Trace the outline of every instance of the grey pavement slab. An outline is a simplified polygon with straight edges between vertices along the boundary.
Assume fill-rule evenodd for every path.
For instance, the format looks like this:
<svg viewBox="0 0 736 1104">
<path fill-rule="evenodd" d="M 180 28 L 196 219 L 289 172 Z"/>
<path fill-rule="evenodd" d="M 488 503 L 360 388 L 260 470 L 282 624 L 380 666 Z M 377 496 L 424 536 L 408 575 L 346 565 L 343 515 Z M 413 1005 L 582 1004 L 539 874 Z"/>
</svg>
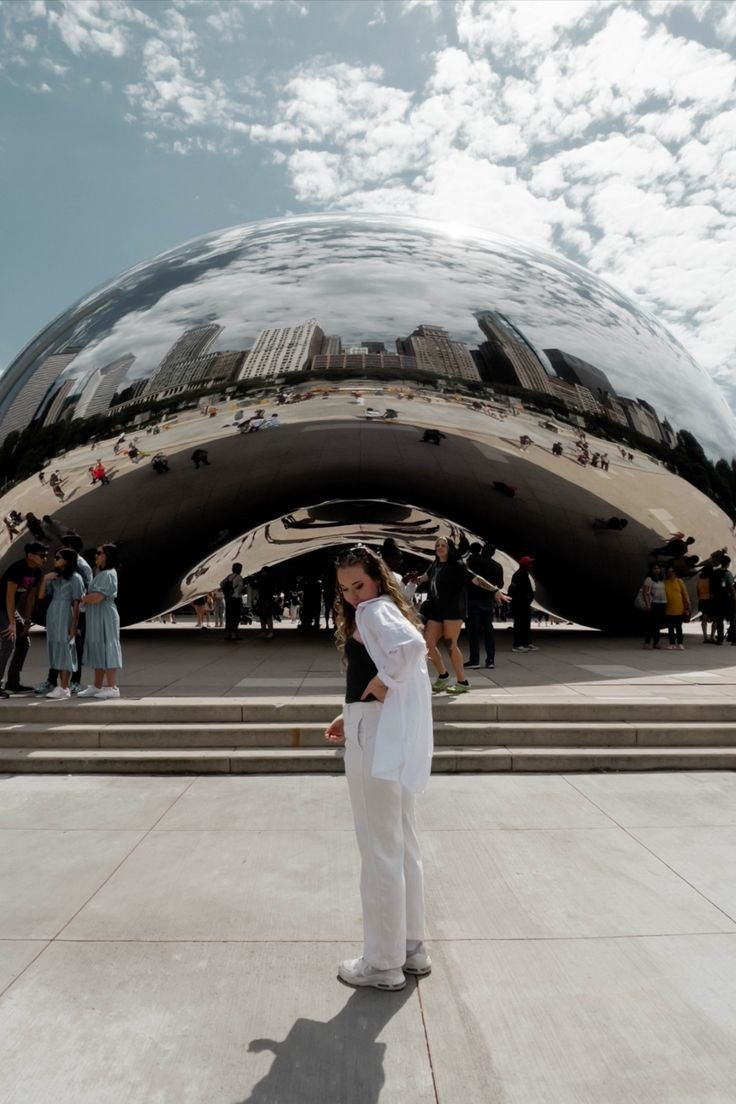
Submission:
<svg viewBox="0 0 736 1104">
<path fill-rule="evenodd" d="M 114 776 L 87 777 L 43 775 L 31 780 L 25 775 L 0 776 L 0 828 L 53 829 L 150 829 L 193 783 L 193 779 L 143 777 L 136 779 Z"/>
<path fill-rule="evenodd" d="M 143 833 L 130 831 L 62 831 L 27 829 L 0 831 L 0 939 L 52 938 L 102 885 L 142 838 Z"/>
<path fill-rule="evenodd" d="M 361 916 L 357 879 L 358 855 L 352 831 L 302 831 L 293 836 L 283 831 L 157 831 L 149 834 L 137 850 L 64 930 L 66 939 L 213 939 L 334 940 L 359 939 L 361 932 Z"/>
<path fill-rule="evenodd" d="M 384 1104 L 436 1104 L 416 981 L 399 993 L 355 992 L 335 982 L 336 964 L 354 948 L 344 944 L 58 943 L 48 948 L 0 1003 L 0 1053 L 3 1104 L 192 1104 Z"/>
<path fill-rule="evenodd" d="M 423 854 L 427 880 L 427 912 L 430 937 L 450 939 L 564 937 L 736 931 L 736 923 L 707 901 L 643 846 L 621 829 L 594 828 L 590 830 L 423 832 Z"/>
<path fill-rule="evenodd" d="M 197 778 L 159 821 L 157 828 L 171 830 L 231 830 L 240 829 L 294 832 L 308 830 L 352 830 L 353 822 L 344 776 L 339 775 L 315 776 L 308 779 L 298 776 L 224 777 Z"/>
<path fill-rule="evenodd" d="M 26 969 L 37 955 L 43 951 L 48 944 L 48 940 L 43 939 L 39 940 L 0 939 L 0 994 Z"/>
<path fill-rule="evenodd" d="M 604 775 L 583 774 L 567 777 L 569 784 L 582 794 L 619 825 L 630 828 L 640 826 L 727 825 L 736 826 L 736 772 L 704 772 L 640 773 L 627 773 Z"/>
<path fill-rule="evenodd" d="M 736 935 L 695 935 L 637 939 L 453 942 L 435 946 L 435 967 L 430 984 L 422 983 L 421 991 L 439 1100 L 476 1104 L 733 1104 L 736 1070 Z"/>
<path fill-rule="evenodd" d="M 736 864 L 733 860 L 734 850 L 736 846 L 736 826 L 688 826 L 686 827 L 635 827 L 630 829 L 632 835 L 638 840 L 680 877 L 730 917 L 736 918 Z"/>
</svg>

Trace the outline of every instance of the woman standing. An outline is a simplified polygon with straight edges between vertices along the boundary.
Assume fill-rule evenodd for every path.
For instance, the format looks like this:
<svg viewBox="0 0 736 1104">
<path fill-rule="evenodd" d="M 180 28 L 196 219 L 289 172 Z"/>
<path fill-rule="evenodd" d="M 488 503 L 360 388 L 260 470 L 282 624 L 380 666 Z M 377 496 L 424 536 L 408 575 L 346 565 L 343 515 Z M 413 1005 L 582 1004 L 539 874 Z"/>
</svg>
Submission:
<svg viewBox="0 0 736 1104">
<path fill-rule="evenodd" d="M 54 570 L 43 577 L 39 590 L 39 596 L 42 600 L 48 593 L 50 600 L 46 615 L 46 636 L 49 668 L 58 670 L 60 685 L 54 687 L 45 696 L 50 699 L 57 700 L 67 699 L 71 697 L 70 682 L 71 674 L 77 669 L 76 638 L 79 617 L 80 601 L 85 591 L 83 580 L 77 572 L 78 562 L 77 552 L 69 548 L 62 548 L 54 555 Z"/>
<path fill-rule="evenodd" d="M 429 597 L 424 609 L 426 625 L 425 636 L 428 654 L 438 676 L 432 686 L 433 692 L 440 692 L 446 689 L 450 694 L 461 694 L 469 691 L 470 685 L 465 676 L 463 658 L 458 641 L 463 622 L 467 616 L 467 588 L 471 583 L 495 594 L 501 590 L 478 575 L 473 574 L 460 559 L 458 550 L 451 539 L 440 537 L 435 544 L 435 560 L 426 574 L 418 577 L 416 581 L 418 586 L 429 580 Z M 448 687 L 449 675 L 442 660 L 438 647 L 440 639 L 444 639 L 456 678 L 456 685 Z"/>
<path fill-rule="evenodd" d="M 119 561 L 118 548 L 111 543 L 98 546 L 95 559 L 95 574 L 88 592 L 82 600 L 86 613 L 86 635 L 84 649 L 83 666 L 94 668 L 94 684 L 81 691 L 78 696 L 102 699 L 120 698 L 120 693 L 117 684 L 117 670 L 122 667 L 120 640 L 120 622 L 115 600 L 118 590 L 117 568 Z"/>
<path fill-rule="evenodd" d="M 336 639 L 348 666 L 344 712 L 334 719 L 324 734 L 331 743 L 345 740 L 345 767 L 361 861 L 360 886 L 363 912 L 364 944 L 362 957 L 340 963 L 337 976 L 346 984 L 388 990 L 404 989 L 405 973 L 422 976 L 431 972 L 431 961 L 424 944 L 424 900 L 422 860 L 415 825 L 414 795 L 425 787 L 430 776 L 432 753 L 431 697 L 425 659 L 425 644 L 412 610 L 383 561 L 367 547 L 357 546 L 337 560 Z"/>
<path fill-rule="evenodd" d="M 666 596 L 665 614 L 668 631 L 668 650 L 684 650 L 682 627 L 684 620 L 689 620 L 690 614 L 690 601 L 687 589 L 682 579 L 677 577 L 675 569 L 671 564 L 666 567 L 664 584 Z"/>
<path fill-rule="evenodd" d="M 660 634 L 665 624 L 665 620 L 667 604 L 667 596 L 662 565 L 658 563 L 652 563 L 649 574 L 642 585 L 642 596 L 645 606 L 647 622 L 643 649 L 655 649 L 659 647 Z"/>
</svg>

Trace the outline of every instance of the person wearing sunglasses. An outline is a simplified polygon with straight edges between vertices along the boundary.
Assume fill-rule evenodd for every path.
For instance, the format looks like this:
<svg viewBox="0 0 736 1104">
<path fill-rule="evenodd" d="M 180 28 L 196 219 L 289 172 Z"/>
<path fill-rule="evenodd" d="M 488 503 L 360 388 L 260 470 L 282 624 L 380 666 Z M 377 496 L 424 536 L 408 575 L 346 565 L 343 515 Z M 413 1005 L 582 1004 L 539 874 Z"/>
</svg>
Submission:
<svg viewBox="0 0 736 1104">
<path fill-rule="evenodd" d="M 46 614 L 46 637 L 49 667 L 58 673 L 59 685 L 55 686 L 45 695 L 47 699 L 62 700 L 71 698 L 70 681 L 71 675 L 77 668 L 76 638 L 81 598 L 85 592 L 84 581 L 79 573 L 77 552 L 70 548 L 63 548 L 55 553 L 53 570 L 43 577 L 38 595 L 42 600 L 48 592 L 50 599 Z"/>
<path fill-rule="evenodd" d="M 81 698 L 116 699 L 121 696 L 117 685 L 117 671 L 123 666 L 120 642 L 120 620 L 115 601 L 118 590 L 118 580 L 117 569 L 119 562 L 118 548 L 113 544 L 102 544 L 97 549 L 95 559 L 95 574 L 88 592 L 82 599 L 87 621 L 83 660 L 84 666 L 94 668 L 94 684 L 77 694 Z"/>
<path fill-rule="evenodd" d="M 363 915 L 364 940 L 362 956 L 339 963 L 338 978 L 346 984 L 392 991 L 406 987 L 405 974 L 424 975 L 431 971 L 431 960 L 424 943 L 424 891 L 422 862 L 415 822 L 415 794 L 424 789 L 430 776 L 433 742 L 430 686 L 425 658 L 426 647 L 415 614 L 384 561 L 366 546 L 356 546 L 338 558 L 335 607 L 336 639 L 346 665 L 346 689 L 344 711 L 330 723 L 324 735 L 329 742 L 345 742 L 345 768 L 361 862 L 360 886 Z"/>
</svg>

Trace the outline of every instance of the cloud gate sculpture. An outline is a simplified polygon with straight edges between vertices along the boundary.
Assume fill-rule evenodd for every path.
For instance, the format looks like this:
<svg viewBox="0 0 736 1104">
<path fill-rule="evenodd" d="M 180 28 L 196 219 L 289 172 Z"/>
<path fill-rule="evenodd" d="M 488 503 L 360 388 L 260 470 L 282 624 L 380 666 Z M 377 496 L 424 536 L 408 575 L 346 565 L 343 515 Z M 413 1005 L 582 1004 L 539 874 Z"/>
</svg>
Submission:
<svg viewBox="0 0 736 1104">
<path fill-rule="evenodd" d="M 411 219 L 362 216 L 315 216 L 256 223 L 209 235 L 136 266 L 70 307 L 29 343 L 0 380 L 0 449 L 7 465 L 32 455 L 62 478 L 63 503 L 31 472 L 6 493 L 1 506 L 53 517 L 57 528 L 74 527 L 89 544 L 113 539 L 123 547 L 120 607 L 124 623 L 153 616 L 215 586 L 235 557 L 251 572 L 319 547 L 392 534 L 405 549 L 427 554 L 439 530 L 490 540 L 511 557 L 534 554 L 539 597 L 548 608 L 574 621 L 609 629 L 626 628 L 650 551 L 678 530 L 695 537 L 694 551 L 704 556 L 732 540 L 730 519 L 713 501 L 679 476 L 668 459 L 680 429 L 690 431 L 713 457 L 736 453 L 735 421 L 715 385 L 668 332 L 627 298 L 577 265 L 501 238 Z M 1 567 L 18 554 L 23 537 L 5 551 Z M 109 482 L 90 480 L 99 459 Z"/>
</svg>

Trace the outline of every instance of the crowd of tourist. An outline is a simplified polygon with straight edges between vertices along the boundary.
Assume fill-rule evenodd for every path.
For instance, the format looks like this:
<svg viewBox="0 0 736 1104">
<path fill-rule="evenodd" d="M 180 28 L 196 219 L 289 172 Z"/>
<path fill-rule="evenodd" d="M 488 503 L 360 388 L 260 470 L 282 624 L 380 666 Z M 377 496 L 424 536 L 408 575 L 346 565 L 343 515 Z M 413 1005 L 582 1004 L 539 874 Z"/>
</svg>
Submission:
<svg viewBox="0 0 736 1104">
<path fill-rule="evenodd" d="M 24 557 L 11 564 L 0 579 L 0 669 L 0 697 L 30 693 L 53 700 L 63 700 L 72 697 L 104 699 L 118 698 L 117 673 L 122 666 L 119 616 L 115 602 L 118 586 L 118 548 L 112 544 L 102 544 L 94 551 L 94 570 L 83 553 L 84 542 L 78 533 L 58 527 L 52 518 L 44 518 L 44 524 L 30 514 L 29 532 L 37 538 L 24 544 Z M 30 631 L 34 624 L 45 624 L 48 667 L 46 679 L 35 689 L 22 683 L 22 670 L 30 648 Z M 93 670 L 93 680 L 85 689 L 81 688 L 82 667 Z M 57 545 L 49 563 L 49 544 Z"/>
<path fill-rule="evenodd" d="M 716 550 L 700 563 L 698 556 L 687 554 L 695 539 L 680 532 L 671 535 L 663 546 L 652 550 L 652 562 L 635 600 L 635 606 L 643 614 L 645 622 L 644 649 L 658 649 L 665 628 L 667 632 L 667 649 L 684 651 L 683 624 L 689 622 L 696 612 L 699 616 L 703 644 L 736 643 L 736 592 L 730 566 L 731 561 L 725 548 Z M 687 580 L 694 580 L 697 610 L 693 606 Z"/>
</svg>

